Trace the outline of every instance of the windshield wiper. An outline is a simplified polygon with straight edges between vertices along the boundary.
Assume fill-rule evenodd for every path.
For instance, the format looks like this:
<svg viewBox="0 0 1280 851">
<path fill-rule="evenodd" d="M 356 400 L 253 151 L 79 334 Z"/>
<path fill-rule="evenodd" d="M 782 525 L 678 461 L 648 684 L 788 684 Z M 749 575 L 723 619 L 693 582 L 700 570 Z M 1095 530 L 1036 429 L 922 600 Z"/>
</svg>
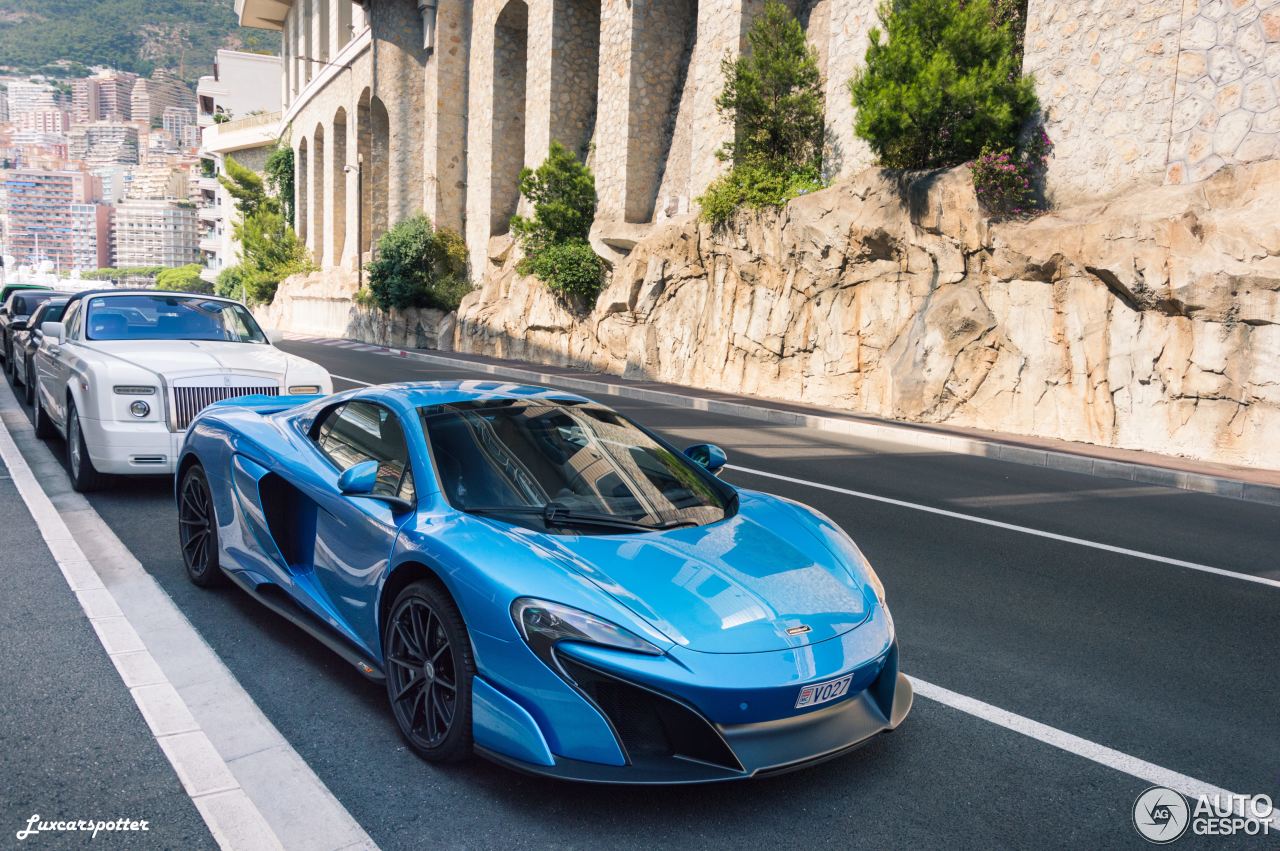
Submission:
<svg viewBox="0 0 1280 851">
<path fill-rule="evenodd" d="M 695 526 L 696 522 L 675 520 L 656 524 L 650 524 L 609 515 L 575 512 L 558 503 L 553 502 L 542 506 L 502 506 L 470 507 L 462 509 L 468 513 L 480 515 L 495 515 L 510 514 L 541 517 L 547 526 L 594 526 L 631 529 L 647 531 L 658 531 Z"/>
</svg>

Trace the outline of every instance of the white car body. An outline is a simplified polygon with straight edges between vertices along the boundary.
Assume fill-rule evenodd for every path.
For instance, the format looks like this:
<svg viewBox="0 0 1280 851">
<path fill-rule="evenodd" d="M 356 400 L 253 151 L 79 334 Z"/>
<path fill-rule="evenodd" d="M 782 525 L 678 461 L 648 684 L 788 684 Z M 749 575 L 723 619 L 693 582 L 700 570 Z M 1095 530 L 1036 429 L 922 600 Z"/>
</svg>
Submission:
<svg viewBox="0 0 1280 851">
<path fill-rule="evenodd" d="M 203 407 L 221 399 L 257 393 L 285 395 L 294 392 L 332 393 L 332 379 L 325 368 L 265 343 L 170 339 L 91 340 L 84 329 L 90 300 L 144 295 L 137 293 L 99 293 L 71 303 L 61 323 L 47 323 L 35 358 L 36 384 L 35 393 L 40 412 L 65 438 L 68 434 L 68 414 L 73 403 L 89 458 L 98 474 L 172 474 L 187 425 Z M 147 292 L 151 294 L 235 304 L 231 300 L 192 294 Z M 129 407 L 137 400 L 146 402 L 150 412 L 140 418 Z"/>
</svg>

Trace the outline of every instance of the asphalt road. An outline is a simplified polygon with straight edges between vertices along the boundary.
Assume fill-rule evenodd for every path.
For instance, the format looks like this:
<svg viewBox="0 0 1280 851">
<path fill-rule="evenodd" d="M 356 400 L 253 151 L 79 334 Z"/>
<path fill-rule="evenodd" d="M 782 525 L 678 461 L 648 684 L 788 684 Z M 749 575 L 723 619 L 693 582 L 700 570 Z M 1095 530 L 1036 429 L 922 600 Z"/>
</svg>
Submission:
<svg viewBox="0 0 1280 851">
<path fill-rule="evenodd" d="M 649 404 L 612 400 L 611 404 L 680 444 L 711 441 L 727 449 L 731 465 L 790 477 L 792 483 L 734 469 L 727 480 L 813 504 L 852 533 L 883 579 L 899 633 L 904 669 L 914 677 L 1234 792 L 1280 797 L 1280 590 L 1256 583 L 812 487 L 817 483 L 1243 573 L 1280 579 L 1280 508 L 964 456 L 923 453 L 807 430 Z M 233 589 L 210 592 L 191 587 L 183 574 L 168 480 L 136 480 L 91 496 L 92 505 L 172 597 L 265 713 L 371 836 L 384 848 L 451 847 L 873 847 L 1146 847 L 1130 823 L 1133 800 L 1149 783 L 922 697 L 901 729 L 840 760 L 769 780 L 689 789 L 596 788 L 528 778 L 479 761 L 441 769 L 407 753 L 386 710 L 384 693 L 305 635 Z M 322 363 L 338 376 L 365 382 L 481 377 L 476 374 L 327 346 L 291 342 L 283 347 Z M 1187 838 L 1179 847 L 1275 847 L 1276 841 Z"/>
</svg>

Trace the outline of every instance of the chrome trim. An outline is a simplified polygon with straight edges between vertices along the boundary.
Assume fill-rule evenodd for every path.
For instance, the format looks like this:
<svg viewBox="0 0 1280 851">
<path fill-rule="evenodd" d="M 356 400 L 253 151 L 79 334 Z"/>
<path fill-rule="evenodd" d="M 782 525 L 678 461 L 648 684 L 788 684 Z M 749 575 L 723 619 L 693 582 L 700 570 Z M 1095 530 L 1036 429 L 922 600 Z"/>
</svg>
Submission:
<svg viewBox="0 0 1280 851">
<path fill-rule="evenodd" d="M 277 396 L 281 393 L 277 384 L 240 384 L 233 386 L 216 385 L 174 386 L 169 387 L 169 395 L 172 402 L 170 423 L 173 430 L 178 432 L 185 431 L 193 419 L 205 408 L 220 401 L 246 395 L 258 395 Z"/>
</svg>

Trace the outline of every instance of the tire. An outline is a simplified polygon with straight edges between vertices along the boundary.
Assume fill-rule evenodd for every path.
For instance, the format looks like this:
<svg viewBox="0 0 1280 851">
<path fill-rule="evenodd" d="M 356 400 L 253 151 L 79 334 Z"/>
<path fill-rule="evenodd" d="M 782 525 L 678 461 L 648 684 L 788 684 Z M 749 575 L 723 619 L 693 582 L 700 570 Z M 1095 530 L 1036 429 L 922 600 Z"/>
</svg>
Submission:
<svg viewBox="0 0 1280 851">
<path fill-rule="evenodd" d="M 40 439 L 45 440 L 51 439 L 57 435 L 57 431 L 40 401 L 40 395 L 33 382 L 32 392 L 34 396 L 33 415 L 35 435 Z"/>
<path fill-rule="evenodd" d="M 103 484 L 104 478 L 94 467 L 87 448 L 74 401 L 69 399 L 67 410 L 67 431 L 66 435 L 67 457 L 67 464 L 73 488 L 77 492 L 84 493 L 96 490 Z"/>
<path fill-rule="evenodd" d="M 206 474 L 200 464 L 194 464 L 184 473 L 179 491 L 179 541 L 188 578 L 195 585 L 204 588 L 211 588 L 225 584 L 227 578 L 220 567 L 216 516 Z"/>
<path fill-rule="evenodd" d="M 24 401 L 29 406 L 33 406 L 35 398 L 35 382 L 34 369 L 28 360 L 25 371 L 26 375 L 24 382 Z"/>
<path fill-rule="evenodd" d="M 11 361 L 11 377 L 14 387 L 16 388 L 25 384 L 25 380 L 26 374 L 25 369 L 19 370 L 15 361 Z"/>
<path fill-rule="evenodd" d="M 386 685 L 391 710 L 403 737 L 418 755 L 431 762 L 455 762 L 468 758 L 472 751 L 471 681 L 476 673 L 469 636 L 463 619 L 452 599 L 439 585 L 428 581 L 418 581 L 408 586 L 397 596 L 386 624 L 383 640 L 387 663 Z"/>
</svg>

